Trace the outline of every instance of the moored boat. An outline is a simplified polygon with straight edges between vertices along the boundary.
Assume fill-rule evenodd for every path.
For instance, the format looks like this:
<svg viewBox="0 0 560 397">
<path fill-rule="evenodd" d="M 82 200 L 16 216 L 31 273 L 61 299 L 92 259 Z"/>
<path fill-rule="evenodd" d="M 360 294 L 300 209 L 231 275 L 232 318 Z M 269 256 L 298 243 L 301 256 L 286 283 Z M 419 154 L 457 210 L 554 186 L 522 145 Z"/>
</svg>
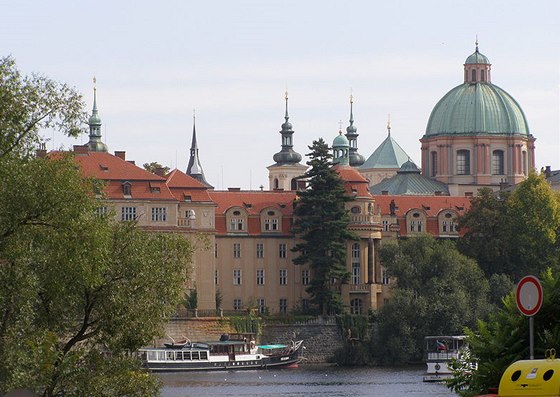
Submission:
<svg viewBox="0 0 560 397">
<path fill-rule="evenodd" d="M 451 377 L 452 373 L 450 366 L 453 359 L 459 359 L 461 355 L 467 347 L 465 341 L 467 336 L 427 336 L 424 338 L 425 346 L 425 359 L 427 368 L 425 376 L 423 378 L 424 382 L 435 382 L 442 381 Z"/>
<path fill-rule="evenodd" d="M 241 334 L 222 335 L 219 341 L 203 342 L 188 342 L 183 347 L 175 346 L 156 348 L 146 348 L 138 351 L 145 367 L 154 372 L 214 370 L 241 369 L 252 369 L 276 367 L 292 367 L 297 365 L 303 357 L 303 340 L 295 341 L 285 344 L 257 345 L 253 334 L 239 333 Z"/>
</svg>

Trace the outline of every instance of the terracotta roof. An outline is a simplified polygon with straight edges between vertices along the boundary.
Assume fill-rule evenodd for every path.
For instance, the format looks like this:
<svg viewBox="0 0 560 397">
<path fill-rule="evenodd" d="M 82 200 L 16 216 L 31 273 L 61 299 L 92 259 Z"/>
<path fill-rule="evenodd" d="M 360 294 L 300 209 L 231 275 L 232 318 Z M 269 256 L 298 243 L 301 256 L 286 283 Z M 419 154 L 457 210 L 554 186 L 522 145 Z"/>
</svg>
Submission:
<svg viewBox="0 0 560 397">
<path fill-rule="evenodd" d="M 103 180 L 126 180 L 165 181 L 165 179 L 131 163 L 109 153 L 103 152 L 88 152 L 84 154 L 75 154 L 75 160 L 81 167 L 84 173 L 88 176 Z"/>
<path fill-rule="evenodd" d="M 293 208 L 293 202 L 296 197 L 296 193 L 292 191 L 288 192 L 284 191 L 209 191 L 209 196 L 217 205 L 216 214 L 220 214 L 225 213 L 230 207 L 243 207 L 249 215 L 258 215 L 264 209 L 268 207 L 273 207 L 278 209 L 284 216 L 292 214 Z"/>
<path fill-rule="evenodd" d="M 183 172 L 177 169 L 173 169 L 166 177 L 167 181 L 167 185 L 171 188 L 190 188 L 207 189 L 208 187 L 199 181 L 190 176 Z"/>
<path fill-rule="evenodd" d="M 443 209 L 451 209 L 461 214 L 470 207 L 470 198 L 462 196 L 461 197 L 453 196 L 407 196 L 377 195 L 373 195 L 376 205 L 380 210 L 382 215 L 390 214 L 390 204 L 393 199 L 397 208 L 395 212 L 397 216 L 404 216 L 410 209 L 421 209 L 430 217 L 437 216 Z"/>
<path fill-rule="evenodd" d="M 335 165 L 333 168 L 339 175 L 345 184 L 345 189 L 348 194 L 357 196 L 362 197 L 371 197 L 369 190 L 369 183 L 367 179 L 358 171 L 354 168 L 350 166 Z"/>
</svg>

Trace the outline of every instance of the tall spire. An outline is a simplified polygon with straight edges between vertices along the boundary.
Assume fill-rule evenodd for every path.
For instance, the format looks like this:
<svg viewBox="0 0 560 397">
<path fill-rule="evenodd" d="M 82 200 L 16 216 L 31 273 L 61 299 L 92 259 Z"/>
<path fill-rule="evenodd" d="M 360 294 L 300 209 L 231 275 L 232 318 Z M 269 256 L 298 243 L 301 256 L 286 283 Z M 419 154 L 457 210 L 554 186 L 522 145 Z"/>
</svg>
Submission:
<svg viewBox="0 0 560 397">
<path fill-rule="evenodd" d="M 288 106 L 288 93 L 286 90 L 285 95 L 285 122 L 282 124 L 280 133 L 282 136 L 282 148 L 280 152 L 274 154 L 273 159 L 278 165 L 282 165 L 297 164 L 301 161 L 302 157 L 301 155 L 293 150 L 292 135 L 295 133 L 292 129 L 292 125 L 289 121 Z"/>
<path fill-rule="evenodd" d="M 87 145 L 89 151 L 100 152 L 107 152 L 108 148 L 106 144 L 101 141 L 101 127 L 102 123 L 98 113 L 96 98 L 96 79 L 97 78 L 93 77 L 93 85 L 94 97 L 92 113 L 88 120 L 89 130 L 90 128 L 89 137 L 89 142 L 85 145 Z"/>
<path fill-rule="evenodd" d="M 199 181 L 208 187 L 213 188 L 206 180 L 204 174 L 200 161 L 198 154 L 198 149 L 196 135 L 196 120 L 195 111 L 193 108 L 193 126 L 192 141 L 190 151 L 190 155 L 189 162 L 187 167 L 186 174 L 190 176 Z"/>
<path fill-rule="evenodd" d="M 349 125 L 346 129 L 346 136 L 348 140 L 349 144 L 349 164 L 353 167 L 358 167 L 365 162 L 365 158 L 358 153 L 357 140 L 358 135 L 356 126 L 354 126 L 353 107 L 353 96 L 351 93 L 350 98 L 350 112 Z"/>
</svg>

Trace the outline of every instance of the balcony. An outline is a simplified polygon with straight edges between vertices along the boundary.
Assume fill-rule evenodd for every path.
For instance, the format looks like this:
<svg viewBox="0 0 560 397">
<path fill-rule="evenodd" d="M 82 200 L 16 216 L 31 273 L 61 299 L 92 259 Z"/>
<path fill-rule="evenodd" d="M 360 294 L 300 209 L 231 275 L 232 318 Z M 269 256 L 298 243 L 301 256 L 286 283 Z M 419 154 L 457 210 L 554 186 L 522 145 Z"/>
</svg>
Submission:
<svg viewBox="0 0 560 397">
<path fill-rule="evenodd" d="M 373 224 L 380 223 L 381 221 L 381 215 L 379 214 L 351 214 L 351 224 Z"/>
</svg>

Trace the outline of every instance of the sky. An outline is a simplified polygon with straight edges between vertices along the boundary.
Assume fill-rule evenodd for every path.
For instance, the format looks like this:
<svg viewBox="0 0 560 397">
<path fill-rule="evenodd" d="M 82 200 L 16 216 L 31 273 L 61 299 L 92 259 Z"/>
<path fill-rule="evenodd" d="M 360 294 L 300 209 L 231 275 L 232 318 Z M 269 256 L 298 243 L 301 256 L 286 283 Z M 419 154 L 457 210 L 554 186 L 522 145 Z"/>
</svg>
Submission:
<svg viewBox="0 0 560 397">
<path fill-rule="evenodd" d="M 358 152 L 368 158 L 387 135 L 386 125 L 390 114 L 391 134 L 416 164 L 420 164 L 420 143 L 432 108 L 449 90 L 463 82 L 463 64 L 478 39 L 480 52 L 492 62 L 492 81 L 514 97 L 525 112 L 531 132 L 536 139 L 536 166 L 560 169 L 560 2 L 556 0 L 416 1 L 291 0 L 107 1 L 71 0 L 63 1 L 0 0 L 0 56 L 12 55 L 23 74 L 39 73 L 69 84 L 82 93 L 90 113 L 93 101 L 93 76 L 97 78 L 97 101 L 104 140 L 110 151 L 121 150 L 138 165 L 153 161 L 186 171 L 195 110 L 199 156 L 207 179 L 217 190 L 238 187 L 251 190 L 269 186 L 267 167 L 273 164 L 272 156 L 282 148 L 280 131 L 285 109 L 284 94 L 288 91 L 290 120 L 294 130 L 294 149 L 305 157 L 313 141 L 322 137 L 328 144 L 349 125 L 350 95 L 354 98 L 354 117 L 358 132 Z M 72 140 L 57 132 L 43 131 L 49 149 L 66 148 L 89 141 L 87 135 Z"/>
</svg>

